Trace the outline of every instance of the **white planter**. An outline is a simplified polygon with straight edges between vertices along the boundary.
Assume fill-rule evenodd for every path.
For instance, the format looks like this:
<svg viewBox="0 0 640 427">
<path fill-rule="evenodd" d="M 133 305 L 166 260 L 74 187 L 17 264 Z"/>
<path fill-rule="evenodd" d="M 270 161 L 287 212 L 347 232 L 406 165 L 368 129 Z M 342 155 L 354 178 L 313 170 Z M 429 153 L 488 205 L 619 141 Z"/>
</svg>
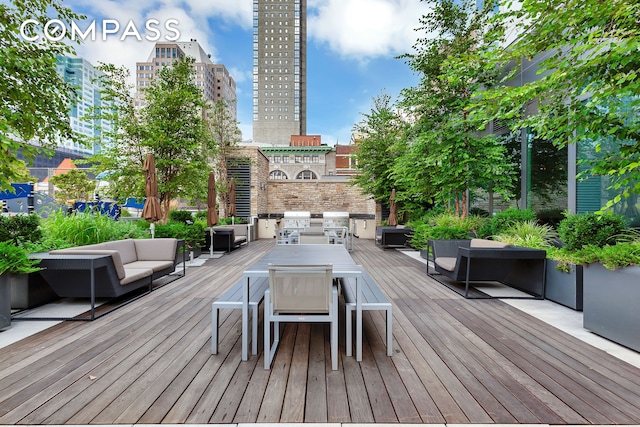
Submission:
<svg viewBox="0 0 640 427">
<path fill-rule="evenodd" d="M 610 340 L 640 352 L 640 266 L 627 267 L 610 271 L 597 262 L 584 268 L 583 326 L 587 329 Z"/>
</svg>

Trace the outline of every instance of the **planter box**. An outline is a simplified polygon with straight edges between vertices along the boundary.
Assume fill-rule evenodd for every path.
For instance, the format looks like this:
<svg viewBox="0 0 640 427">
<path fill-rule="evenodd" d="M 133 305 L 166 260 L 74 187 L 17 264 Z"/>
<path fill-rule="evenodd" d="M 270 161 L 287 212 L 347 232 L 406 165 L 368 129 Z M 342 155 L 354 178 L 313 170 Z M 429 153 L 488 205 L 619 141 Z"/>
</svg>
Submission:
<svg viewBox="0 0 640 427">
<path fill-rule="evenodd" d="M 28 309 L 58 300 L 59 298 L 40 274 L 36 273 L 13 275 L 10 280 L 11 296 L 11 309 Z"/>
<path fill-rule="evenodd" d="M 640 351 L 640 286 L 640 266 L 634 266 L 610 271 L 597 262 L 584 268 L 584 286 L 583 326 L 587 329 L 610 340 L 637 351 Z"/>
<path fill-rule="evenodd" d="M 10 276 L 8 273 L 0 274 L 0 330 L 9 327 L 11 324 L 11 303 L 10 305 L 11 297 Z"/>
<path fill-rule="evenodd" d="M 558 261 L 547 259 L 546 272 L 545 299 L 558 303 L 578 311 L 583 311 L 583 265 L 578 265 L 570 264 L 571 272 L 558 271 L 556 268 Z"/>
</svg>

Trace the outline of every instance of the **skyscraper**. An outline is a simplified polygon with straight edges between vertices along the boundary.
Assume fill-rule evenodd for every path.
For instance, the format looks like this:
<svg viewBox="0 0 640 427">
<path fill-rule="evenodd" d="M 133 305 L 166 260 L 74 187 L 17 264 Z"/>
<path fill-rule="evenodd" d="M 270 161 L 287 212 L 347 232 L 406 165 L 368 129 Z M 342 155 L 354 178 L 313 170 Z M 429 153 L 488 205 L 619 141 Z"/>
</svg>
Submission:
<svg viewBox="0 0 640 427">
<path fill-rule="evenodd" d="M 306 0 L 253 0 L 253 141 L 262 144 L 289 145 L 291 135 L 306 135 Z"/>
<path fill-rule="evenodd" d="M 57 56 L 56 63 L 57 70 L 64 80 L 72 85 L 76 90 L 76 99 L 69 112 L 69 120 L 73 130 L 92 142 L 92 146 L 88 147 L 69 140 L 60 141 L 59 147 L 78 154 L 89 155 L 100 152 L 102 146 L 111 144 L 111 139 L 102 135 L 111 130 L 113 125 L 112 120 L 100 119 L 91 120 L 87 118 L 97 112 L 93 110 L 104 106 L 106 102 L 102 98 L 101 90 L 102 86 L 98 79 L 103 73 L 82 57 L 73 57 Z"/>
</svg>

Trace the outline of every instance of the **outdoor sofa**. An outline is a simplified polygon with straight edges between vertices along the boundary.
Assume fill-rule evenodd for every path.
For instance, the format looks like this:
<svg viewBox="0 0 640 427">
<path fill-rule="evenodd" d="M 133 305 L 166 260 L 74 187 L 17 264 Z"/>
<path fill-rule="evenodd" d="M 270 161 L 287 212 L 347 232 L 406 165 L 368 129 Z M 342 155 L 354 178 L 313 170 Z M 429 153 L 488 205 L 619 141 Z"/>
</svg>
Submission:
<svg viewBox="0 0 640 427">
<path fill-rule="evenodd" d="M 41 259 L 40 266 L 44 268 L 40 273 L 59 297 L 103 297 L 108 298 L 117 297 L 142 287 L 150 287 L 152 282 L 175 271 L 180 248 L 185 242 L 174 238 L 158 238 L 154 239 L 128 239 L 56 250 L 43 254 L 33 254 L 34 258 Z"/>
<path fill-rule="evenodd" d="M 469 240 L 429 240 L 429 246 L 433 256 L 434 272 L 431 272 L 428 263 L 427 272 L 430 276 L 441 275 L 446 277 L 455 282 L 463 282 L 465 286 L 463 294 L 465 298 L 469 298 L 470 282 L 479 281 L 496 281 L 525 292 L 541 300 L 544 296 L 546 251 L 537 249 L 513 246 L 500 242 L 484 239 L 471 239 Z"/>
<path fill-rule="evenodd" d="M 235 224 L 231 225 L 217 226 L 213 227 L 213 250 L 223 250 L 230 253 L 233 249 L 238 248 L 248 243 L 249 239 L 248 234 L 248 224 Z M 207 229 L 206 243 L 205 243 L 207 250 L 210 244 L 210 237 L 209 232 Z"/>
<path fill-rule="evenodd" d="M 408 246 L 408 242 L 413 232 L 413 229 L 400 225 L 398 226 L 377 226 L 376 228 L 375 243 L 383 248 Z"/>
</svg>

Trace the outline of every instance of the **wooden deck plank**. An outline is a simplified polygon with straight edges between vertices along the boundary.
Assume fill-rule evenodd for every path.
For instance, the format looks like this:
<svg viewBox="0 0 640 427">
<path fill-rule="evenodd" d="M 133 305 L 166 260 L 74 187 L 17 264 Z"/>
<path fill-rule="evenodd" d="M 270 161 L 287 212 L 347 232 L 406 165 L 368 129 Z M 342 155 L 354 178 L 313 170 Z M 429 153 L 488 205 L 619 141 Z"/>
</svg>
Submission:
<svg viewBox="0 0 640 427">
<path fill-rule="evenodd" d="M 0 350 L 0 424 L 81 424 L 297 422 L 390 423 L 451 423 L 630 424 L 640 419 L 640 370 L 498 300 L 467 300 L 427 276 L 424 264 L 395 250 L 382 250 L 371 241 L 356 239 L 352 256 L 363 265 L 393 303 L 393 357 L 386 356 L 385 318 L 382 312 L 364 312 L 363 362 L 345 356 L 344 314 L 341 300 L 338 371 L 331 371 L 329 332 L 327 325 L 283 324 L 281 341 L 270 371 L 263 368 L 262 332 L 258 341 L 259 354 L 240 361 L 240 310 L 221 310 L 219 355 L 210 355 L 210 303 L 241 277 L 243 270 L 274 246 L 273 240 L 263 239 L 187 271 L 187 275 L 94 322 L 66 322 Z"/>
</svg>

